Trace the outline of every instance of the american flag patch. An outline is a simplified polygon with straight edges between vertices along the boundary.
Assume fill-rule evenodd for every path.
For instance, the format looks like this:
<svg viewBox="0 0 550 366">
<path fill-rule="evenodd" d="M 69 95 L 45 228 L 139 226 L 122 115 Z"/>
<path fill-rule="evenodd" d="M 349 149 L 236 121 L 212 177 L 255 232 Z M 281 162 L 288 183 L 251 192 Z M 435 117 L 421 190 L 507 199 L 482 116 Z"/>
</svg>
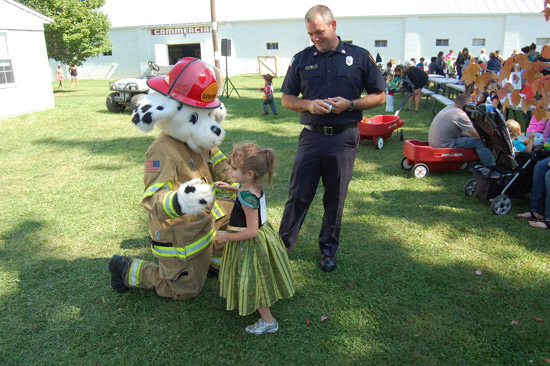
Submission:
<svg viewBox="0 0 550 366">
<path fill-rule="evenodd" d="M 160 161 L 158 160 L 147 160 L 146 163 L 146 172 L 160 172 Z"/>
</svg>

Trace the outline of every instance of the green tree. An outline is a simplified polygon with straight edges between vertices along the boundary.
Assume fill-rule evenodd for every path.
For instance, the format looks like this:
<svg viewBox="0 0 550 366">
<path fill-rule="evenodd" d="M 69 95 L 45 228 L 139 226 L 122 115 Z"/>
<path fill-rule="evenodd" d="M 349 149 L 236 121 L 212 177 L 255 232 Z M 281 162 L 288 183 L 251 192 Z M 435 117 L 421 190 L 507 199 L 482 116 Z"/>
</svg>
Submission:
<svg viewBox="0 0 550 366">
<path fill-rule="evenodd" d="M 81 65 L 86 59 L 96 56 L 100 53 L 110 50 L 112 45 L 109 39 L 109 32 L 111 25 L 106 15 L 98 9 L 105 4 L 105 0 L 18 0 L 26 5 L 53 19 L 53 23 L 45 25 L 45 34 L 48 56 L 61 63 Z"/>
</svg>

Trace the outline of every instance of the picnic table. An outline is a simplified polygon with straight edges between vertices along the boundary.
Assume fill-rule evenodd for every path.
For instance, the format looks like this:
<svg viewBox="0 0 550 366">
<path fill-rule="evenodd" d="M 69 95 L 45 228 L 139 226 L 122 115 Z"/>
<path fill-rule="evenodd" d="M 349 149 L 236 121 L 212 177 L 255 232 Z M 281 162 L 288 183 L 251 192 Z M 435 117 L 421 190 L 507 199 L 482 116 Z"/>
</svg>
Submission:
<svg viewBox="0 0 550 366">
<path fill-rule="evenodd" d="M 465 86 L 464 84 L 448 83 L 450 84 L 446 84 L 446 88 L 450 89 L 449 90 L 448 95 L 451 96 L 451 90 L 455 91 L 459 93 L 464 93 L 465 91 Z"/>
<path fill-rule="evenodd" d="M 459 79 L 453 78 L 448 78 L 444 76 L 433 74 L 428 75 L 429 79 L 429 81 L 436 85 L 436 92 L 441 91 L 443 95 L 445 94 L 446 86 L 451 84 L 455 84 L 459 82 Z"/>
</svg>

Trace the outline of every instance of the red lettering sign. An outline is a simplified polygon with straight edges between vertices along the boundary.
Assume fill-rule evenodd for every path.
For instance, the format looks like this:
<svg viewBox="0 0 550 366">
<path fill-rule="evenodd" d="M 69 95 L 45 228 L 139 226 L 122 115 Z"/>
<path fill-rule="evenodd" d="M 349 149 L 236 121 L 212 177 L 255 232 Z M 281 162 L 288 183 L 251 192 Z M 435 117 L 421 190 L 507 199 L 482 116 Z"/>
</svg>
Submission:
<svg viewBox="0 0 550 366">
<path fill-rule="evenodd" d="M 198 26 L 196 27 L 192 27 L 170 28 L 165 28 L 151 29 L 151 35 L 155 36 L 160 35 L 186 34 L 203 33 L 209 33 L 213 30 L 211 26 Z"/>
</svg>

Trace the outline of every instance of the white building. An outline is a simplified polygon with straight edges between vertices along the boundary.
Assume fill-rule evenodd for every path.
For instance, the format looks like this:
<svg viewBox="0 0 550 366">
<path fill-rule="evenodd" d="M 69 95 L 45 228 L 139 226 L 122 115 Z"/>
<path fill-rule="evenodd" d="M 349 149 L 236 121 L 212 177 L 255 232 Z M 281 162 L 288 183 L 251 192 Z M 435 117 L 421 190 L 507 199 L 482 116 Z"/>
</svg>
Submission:
<svg viewBox="0 0 550 366">
<path fill-rule="evenodd" d="M 211 22 L 210 4 L 209 0 L 196 0 L 190 8 L 189 1 L 158 0 L 153 3 L 142 0 L 108 0 L 104 10 L 112 22 L 110 36 L 113 46 L 111 54 L 89 59 L 79 71 L 80 78 L 116 78 L 142 75 L 147 68 L 149 59 L 160 65 L 174 64 L 179 58 L 187 56 L 199 57 L 213 65 L 215 60 L 212 31 L 217 26 L 219 50 L 223 39 L 231 40 L 231 55 L 227 57 L 216 55 L 225 73 L 227 64 L 228 75 L 276 71 L 278 75 L 284 75 L 289 61 L 296 52 L 310 45 L 304 22 L 304 15 L 317 1 L 303 1 L 279 0 L 264 7 L 250 0 L 215 0 L 217 24 Z M 384 63 L 393 58 L 397 63 L 423 56 L 428 60 L 440 51 L 446 53 L 452 48 L 456 54 L 466 46 L 472 55 L 477 56 L 483 47 L 489 51 L 500 49 L 504 57 L 534 42 L 540 51 L 542 45 L 550 41 L 550 25 L 541 13 L 544 0 L 427 0 L 419 1 L 395 0 L 390 3 L 370 1 L 328 0 L 323 3 L 331 8 L 337 21 L 337 32 L 343 40 L 350 41 L 367 49 L 375 56 L 379 53 Z M 56 62 L 50 61 L 53 79 Z M 260 66 L 261 61 L 271 69 Z"/>
<path fill-rule="evenodd" d="M 44 24 L 51 23 L 52 19 L 25 6 L 17 1 L 9 0 L 0 0 L 0 118 L 9 116 L 52 108 L 55 107 L 44 33 Z"/>
</svg>

